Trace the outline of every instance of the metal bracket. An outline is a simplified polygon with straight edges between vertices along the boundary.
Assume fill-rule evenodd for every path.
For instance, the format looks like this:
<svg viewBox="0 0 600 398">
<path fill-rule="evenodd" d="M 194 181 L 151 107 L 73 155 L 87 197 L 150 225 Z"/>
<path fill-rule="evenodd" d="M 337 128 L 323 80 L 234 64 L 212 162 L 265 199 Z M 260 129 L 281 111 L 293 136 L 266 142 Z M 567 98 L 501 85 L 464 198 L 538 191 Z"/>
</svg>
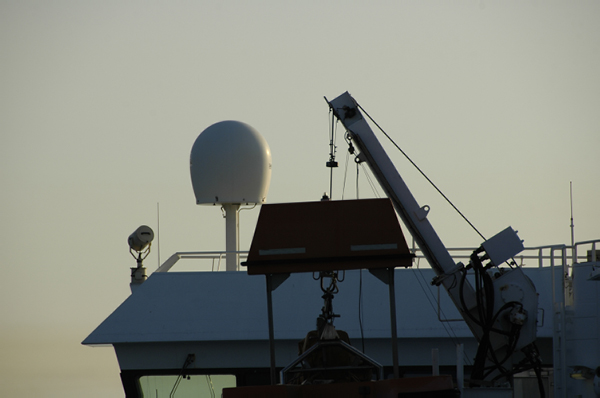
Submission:
<svg viewBox="0 0 600 398">
<path fill-rule="evenodd" d="M 369 272 L 385 284 L 389 285 L 390 281 L 388 269 L 384 268 L 379 268 L 375 269 L 369 269 Z"/>
<path fill-rule="evenodd" d="M 440 274 L 433 278 L 431 282 L 431 285 L 440 286 L 438 285 L 442 284 L 445 279 L 451 276 L 453 276 L 459 271 L 466 267 L 464 265 L 462 262 L 458 262 L 460 263 L 457 263 L 455 268 L 446 273 Z"/>
<path fill-rule="evenodd" d="M 291 273 L 282 273 L 280 274 L 270 274 L 270 280 L 271 278 L 269 289 L 270 287 L 270 292 L 275 290 L 289 278 L 290 274 Z"/>
<path fill-rule="evenodd" d="M 426 219 L 428 214 L 430 210 L 430 206 L 426 205 L 424 205 L 419 209 L 414 211 L 415 216 L 417 217 L 419 221 L 422 221 Z"/>
</svg>

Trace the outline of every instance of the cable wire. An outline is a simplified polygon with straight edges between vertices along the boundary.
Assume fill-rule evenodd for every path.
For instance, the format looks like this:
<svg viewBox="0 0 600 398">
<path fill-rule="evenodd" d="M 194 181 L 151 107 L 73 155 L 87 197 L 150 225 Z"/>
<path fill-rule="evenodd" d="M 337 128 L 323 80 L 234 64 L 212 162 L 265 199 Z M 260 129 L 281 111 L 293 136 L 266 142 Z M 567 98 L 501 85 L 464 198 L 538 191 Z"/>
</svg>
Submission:
<svg viewBox="0 0 600 398">
<path fill-rule="evenodd" d="M 356 163 L 356 197 L 357 199 L 361 198 L 359 196 L 359 163 Z"/>
<path fill-rule="evenodd" d="M 437 191 L 452 207 L 473 229 L 483 240 L 486 240 L 484 236 L 449 199 L 417 165 L 398 145 L 382 128 L 367 112 L 362 106 L 355 101 L 357 106 L 377 127 L 388 139 L 405 157 L 419 172 Z"/>
<path fill-rule="evenodd" d="M 347 181 L 348 165 L 349 157 L 350 153 L 347 151 L 346 150 L 346 155 L 344 171 L 344 175 L 342 191 L 342 200 L 344 200 L 345 193 L 346 179 Z"/>
<path fill-rule="evenodd" d="M 380 195 L 376 188 L 376 186 L 372 179 L 370 174 L 368 173 L 368 169 L 364 167 L 362 163 L 357 164 L 364 170 L 365 177 L 367 180 L 371 188 L 374 195 L 378 198 L 380 197 Z"/>
<path fill-rule="evenodd" d="M 212 376 L 207 374 L 206 377 L 207 383 L 211 397 L 212 398 L 216 398 L 213 382 L 212 384 Z"/>
<path fill-rule="evenodd" d="M 365 345 L 364 334 L 362 318 L 362 306 L 363 302 L 362 297 L 362 284 L 363 280 L 362 275 L 362 269 L 360 269 L 359 272 L 359 280 L 358 311 L 358 318 L 361 337 L 362 351 L 364 354 L 365 352 Z"/>
<path fill-rule="evenodd" d="M 420 272 L 415 272 L 415 276 L 428 301 L 434 312 L 437 314 L 436 305 L 435 307 L 433 293 L 429 290 L 424 287 L 429 285 L 422 273 L 419 267 L 420 257 L 417 260 L 417 271 Z M 446 332 L 446 333 L 455 344 L 459 344 L 459 341 L 451 325 L 441 322 L 442 325 Z M 471 365 L 469 357 L 465 357 L 466 361 L 467 361 L 469 366 Z M 445 315 L 440 307 L 441 314 L 445 317 Z M 420 275 L 423 281 L 422 282 L 419 278 Z"/>
</svg>

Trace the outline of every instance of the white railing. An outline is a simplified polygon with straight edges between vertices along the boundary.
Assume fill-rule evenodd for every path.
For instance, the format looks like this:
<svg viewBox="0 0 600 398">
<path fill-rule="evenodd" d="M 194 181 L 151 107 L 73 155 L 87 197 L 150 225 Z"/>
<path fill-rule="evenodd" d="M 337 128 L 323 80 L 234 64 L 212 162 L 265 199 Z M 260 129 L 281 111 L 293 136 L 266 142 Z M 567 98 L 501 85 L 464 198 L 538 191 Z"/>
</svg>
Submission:
<svg viewBox="0 0 600 398">
<path fill-rule="evenodd" d="M 528 267 L 544 267 L 565 266 L 569 275 L 572 264 L 591 261 L 600 259 L 600 239 L 574 243 L 573 247 L 565 245 L 552 245 L 526 248 L 518 255 L 513 258 L 519 266 Z M 192 269 L 184 268 L 177 271 L 220 271 L 222 262 L 224 271 L 224 259 L 228 251 L 206 251 L 204 252 L 178 252 L 169 257 L 155 272 L 168 272 L 180 259 L 189 260 L 199 260 L 203 263 L 199 268 L 196 261 Z M 447 249 L 456 262 L 462 261 L 467 262 L 475 248 L 460 247 Z M 416 256 L 414 265 L 418 268 L 429 266 L 418 248 L 412 250 Z M 238 251 L 240 261 L 244 261 L 248 255 L 248 251 Z M 237 271 L 245 269 L 238 265 Z M 421 264 L 420 260 L 424 260 L 426 264 Z"/>
<path fill-rule="evenodd" d="M 220 271 L 221 264 L 224 260 L 228 251 L 214 251 L 208 252 L 178 252 L 170 256 L 155 272 L 168 272 L 180 259 L 193 260 L 203 260 L 205 265 L 210 259 L 211 263 L 209 268 L 206 266 L 192 269 L 192 271 Z M 246 260 L 248 253 L 247 251 L 237 251 L 240 260 Z M 238 263 L 237 270 L 240 270 L 240 266 Z"/>
</svg>

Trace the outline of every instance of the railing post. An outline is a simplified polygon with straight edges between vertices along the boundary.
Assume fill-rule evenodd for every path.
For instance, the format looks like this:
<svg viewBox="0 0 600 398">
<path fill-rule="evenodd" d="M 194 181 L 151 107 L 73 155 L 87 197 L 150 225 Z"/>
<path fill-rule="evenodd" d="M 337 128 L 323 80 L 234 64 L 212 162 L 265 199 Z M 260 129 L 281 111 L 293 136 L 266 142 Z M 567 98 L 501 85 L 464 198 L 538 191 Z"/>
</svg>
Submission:
<svg viewBox="0 0 600 398">
<path fill-rule="evenodd" d="M 396 309 L 395 290 L 395 283 L 394 279 L 395 275 L 394 268 L 390 267 L 388 270 L 389 285 L 390 307 L 391 328 L 392 340 L 392 357 L 394 377 L 395 379 L 399 379 L 399 365 L 398 352 L 397 329 Z"/>
<path fill-rule="evenodd" d="M 456 378 L 457 376 L 457 386 L 459 390 L 461 397 L 464 387 L 464 347 L 462 343 L 458 343 L 456 347 L 457 363 L 456 367 L 457 371 Z"/>
<path fill-rule="evenodd" d="M 437 348 L 433 348 L 432 351 L 432 376 L 439 376 L 439 349 Z"/>
<path fill-rule="evenodd" d="M 267 274 L 266 277 L 267 302 L 268 312 L 268 325 L 269 339 L 270 361 L 270 375 L 271 385 L 276 385 L 277 382 L 275 351 L 274 326 L 273 318 L 272 297 L 273 286 L 271 274 Z"/>
</svg>

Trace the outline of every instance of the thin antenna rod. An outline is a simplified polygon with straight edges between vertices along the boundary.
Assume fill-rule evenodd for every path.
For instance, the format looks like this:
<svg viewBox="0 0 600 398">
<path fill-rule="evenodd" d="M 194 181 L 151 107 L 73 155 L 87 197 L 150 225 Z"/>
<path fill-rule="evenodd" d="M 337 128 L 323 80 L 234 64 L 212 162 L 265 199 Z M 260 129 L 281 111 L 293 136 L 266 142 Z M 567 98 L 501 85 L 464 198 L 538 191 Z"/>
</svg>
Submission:
<svg viewBox="0 0 600 398">
<path fill-rule="evenodd" d="M 571 230 L 571 247 L 574 247 L 574 227 L 573 208 L 573 198 L 572 181 L 570 181 L 570 200 L 571 220 L 571 226 L 570 224 Z"/>
<path fill-rule="evenodd" d="M 160 211 L 159 202 L 157 202 L 157 245 L 158 263 L 159 268 L 161 264 L 160 251 Z"/>
</svg>

